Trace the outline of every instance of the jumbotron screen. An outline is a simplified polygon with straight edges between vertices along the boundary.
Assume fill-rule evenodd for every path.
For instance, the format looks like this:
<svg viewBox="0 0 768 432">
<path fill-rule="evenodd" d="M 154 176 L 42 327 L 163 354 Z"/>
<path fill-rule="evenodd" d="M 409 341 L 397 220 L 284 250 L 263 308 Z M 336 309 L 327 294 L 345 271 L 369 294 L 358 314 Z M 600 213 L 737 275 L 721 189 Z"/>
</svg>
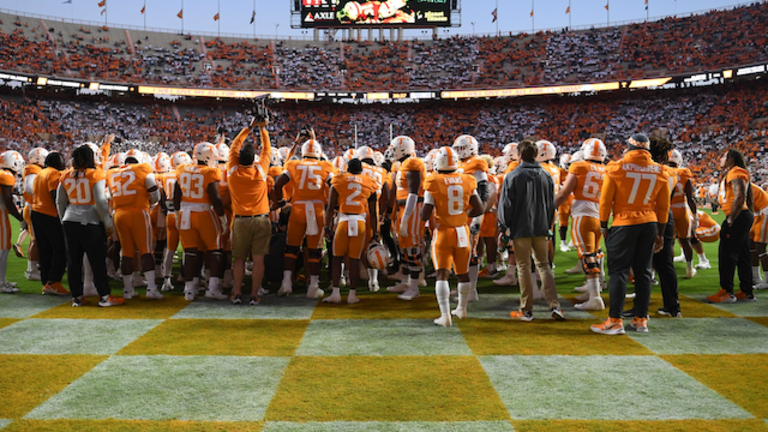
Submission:
<svg viewBox="0 0 768 432">
<path fill-rule="evenodd" d="M 373 26 L 418 27 L 449 27 L 451 17 L 450 0 L 312 0 L 301 0 L 301 27 L 307 28 L 322 27 Z"/>
</svg>

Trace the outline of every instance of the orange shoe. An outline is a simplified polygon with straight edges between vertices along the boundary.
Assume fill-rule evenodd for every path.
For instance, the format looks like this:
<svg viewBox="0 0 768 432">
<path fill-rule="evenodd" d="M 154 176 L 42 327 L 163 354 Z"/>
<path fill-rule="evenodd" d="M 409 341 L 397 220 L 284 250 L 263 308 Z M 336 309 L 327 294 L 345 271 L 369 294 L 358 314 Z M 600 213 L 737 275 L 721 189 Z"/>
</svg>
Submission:
<svg viewBox="0 0 768 432">
<path fill-rule="evenodd" d="M 125 301 L 124 298 L 116 297 L 112 296 L 114 295 L 109 295 L 109 296 L 105 298 L 101 298 L 98 304 L 100 307 L 104 307 L 115 306 L 123 305 Z"/>
<path fill-rule="evenodd" d="M 642 318 L 636 317 L 631 320 L 630 325 L 630 326 L 638 332 L 642 332 L 647 333 L 648 331 L 647 320 L 648 322 L 647 318 Z"/>
<path fill-rule="evenodd" d="M 728 293 L 725 289 L 720 289 L 717 293 L 706 298 L 710 303 L 732 303 L 736 302 L 736 297 L 732 294 Z"/>
<path fill-rule="evenodd" d="M 510 317 L 513 319 L 519 320 L 525 322 L 529 322 L 533 320 L 534 319 L 533 315 L 531 311 L 527 311 L 517 310 L 519 311 L 514 311 L 510 312 Z"/>
<path fill-rule="evenodd" d="M 485 278 L 489 277 L 490 274 L 487 268 L 485 268 L 478 273 L 478 278 Z"/>
<path fill-rule="evenodd" d="M 25 256 L 21 247 L 19 244 L 14 244 L 12 247 L 14 252 L 18 258 L 25 258 Z"/>
<path fill-rule="evenodd" d="M 608 317 L 604 323 L 600 324 L 591 325 L 591 330 L 596 333 L 608 335 L 620 335 L 625 334 L 624 326 L 622 319 L 618 318 L 614 318 Z"/>
<path fill-rule="evenodd" d="M 735 293 L 734 297 L 735 297 L 737 301 L 746 302 L 755 302 L 756 300 L 754 294 L 747 295 L 747 294 L 740 290 L 739 291 Z"/>
<path fill-rule="evenodd" d="M 43 294 L 48 294 L 57 295 L 61 296 L 70 295 L 70 292 L 65 288 L 64 288 L 60 282 L 55 282 L 52 284 L 46 284 L 43 288 Z"/>
<path fill-rule="evenodd" d="M 294 282 L 298 284 L 300 284 L 304 283 L 306 279 L 304 274 L 301 274 L 297 275 Z"/>
</svg>

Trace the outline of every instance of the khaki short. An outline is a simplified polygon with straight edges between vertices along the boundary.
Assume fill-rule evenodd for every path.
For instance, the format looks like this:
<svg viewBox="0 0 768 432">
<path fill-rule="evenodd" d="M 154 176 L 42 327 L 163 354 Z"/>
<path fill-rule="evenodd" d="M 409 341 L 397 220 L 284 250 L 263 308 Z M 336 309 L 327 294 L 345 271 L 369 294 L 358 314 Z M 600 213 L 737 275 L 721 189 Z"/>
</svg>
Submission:
<svg viewBox="0 0 768 432">
<path fill-rule="evenodd" d="M 268 254 L 271 235 L 271 223 L 268 217 L 242 218 L 235 217 L 232 232 L 233 249 L 232 250 L 234 258 L 246 258 L 250 253 L 254 256 L 264 256 Z"/>
</svg>

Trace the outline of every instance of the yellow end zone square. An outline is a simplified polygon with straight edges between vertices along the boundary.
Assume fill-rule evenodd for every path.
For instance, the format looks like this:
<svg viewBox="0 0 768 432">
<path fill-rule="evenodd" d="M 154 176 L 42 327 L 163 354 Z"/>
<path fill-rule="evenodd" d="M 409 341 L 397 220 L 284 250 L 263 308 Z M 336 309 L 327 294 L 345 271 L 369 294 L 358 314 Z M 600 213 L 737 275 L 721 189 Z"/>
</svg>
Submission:
<svg viewBox="0 0 768 432">
<path fill-rule="evenodd" d="M 2 328 L 10 325 L 16 322 L 20 321 L 20 319 L 10 318 L 0 318 L 0 328 Z"/>
<path fill-rule="evenodd" d="M 723 432 L 738 431 L 747 432 L 768 431 L 768 426 L 761 420 L 676 420 L 654 421 L 611 421 L 589 420 L 561 420 L 511 421 L 516 432 L 538 432 L 561 431 L 577 432 L 600 431 L 640 431 L 673 432 L 703 431 L 712 432 Z"/>
<path fill-rule="evenodd" d="M 189 421 L 149 421 L 127 420 L 18 420 L 6 427 L 3 431 L 28 431 L 32 430 L 42 432 L 125 432 L 129 431 L 144 432 L 215 432 L 219 431 L 236 432 L 259 432 L 262 428 L 264 422 L 211 422 Z"/>
</svg>

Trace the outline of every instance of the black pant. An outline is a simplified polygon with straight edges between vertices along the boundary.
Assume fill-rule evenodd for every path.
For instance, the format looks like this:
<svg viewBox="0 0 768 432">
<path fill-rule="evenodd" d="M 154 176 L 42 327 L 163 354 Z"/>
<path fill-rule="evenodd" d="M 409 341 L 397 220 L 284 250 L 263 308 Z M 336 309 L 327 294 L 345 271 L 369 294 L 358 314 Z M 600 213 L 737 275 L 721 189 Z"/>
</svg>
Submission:
<svg viewBox="0 0 768 432">
<path fill-rule="evenodd" d="M 83 255 L 87 254 L 94 276 L 94 284 L 98 293 L 102 297 L 110 293 L 105 257 L 107 249 L 106 242 L 107 240 L 103 225 L 85 225 L 75 222 L 63 222 L 63 230 L 66 244 L 69 273 L 69 287 L 73 297 L 79 297 L 83 295 Z"/>
<path fill-rule="evenodd" d="M 749 247 L 749 235 L 754 219 L 752 212 L 748 210 L 742 210 L 730 226 L 725 220 L 721 227 L 719 247 L 718 251 L 720 284 L 721 288 L 732 294 L 734 287 L 734 273 L 738 268 L 739 284 L 740 288 L 746 295 L 753 294 L 751 258 Z"/>
<path fill-rule="evenodd" d="M 653 255 L 653 265 L 659 276 L 659 280 L 665 309 L 670 312 L 673 316 L 680 312 L 677 275 L 675 269 L 673 261 L 674 257 L 674 219 L 670 210 L 668 222 L 665 227 L 663 234 L 664 245 L 661 251 Z"/>
<path fill-rule="evenodd" d="M 58 217 L 50 216 L 38 212 L 32 211 L 31 216 L 39 257 L 39 265 L 41 276 L 41 280 L 43 284 L 56 282 L 60 282 L 66 270 L 66 264 L 65 243 L 61 223 Z"/>
<path fill-rule="evenodd" d="M 609 283 L 610 305 L 609 316 L 613 318 L 621 318 L 624 306 L 628 276 L 630 268 L 633 270 L 635 279 L 635 296 L 634 304 L 635 316 L 644 317 L 648 314 L 651 287 L 653 248 L 657 232 L 657 222 L 636 225 L 611 227 L 606 238 L 608 273 L 610 277 Z"/>
</svg>

